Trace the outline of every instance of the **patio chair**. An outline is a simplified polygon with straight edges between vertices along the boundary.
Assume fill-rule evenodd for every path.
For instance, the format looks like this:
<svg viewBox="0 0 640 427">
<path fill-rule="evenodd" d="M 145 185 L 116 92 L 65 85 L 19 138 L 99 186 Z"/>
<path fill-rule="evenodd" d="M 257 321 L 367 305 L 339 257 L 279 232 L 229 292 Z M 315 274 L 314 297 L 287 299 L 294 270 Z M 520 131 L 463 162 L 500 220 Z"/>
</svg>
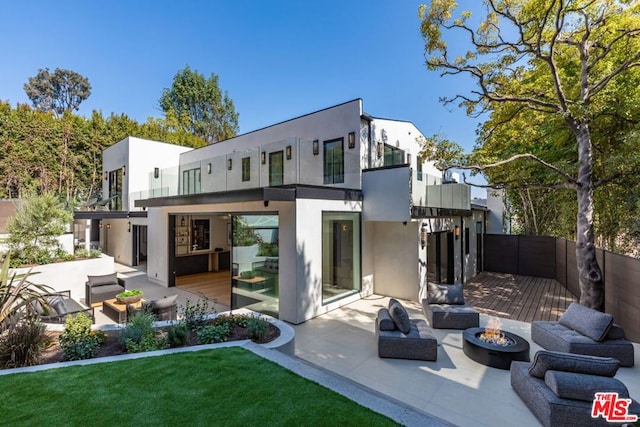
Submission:
<svg viewBox="0 0 640 427">
<path fill-rule="evenodd" d="M 70 290 L 65 290 L 43 295 L 45 305 L 37 300 L 32 301 L 32 307 L 39 317 L 42 322 L 47 323 L 64 323 L 66 319 L 69 315 L 75 315 L 79 313 L 84 313 L 95 322 L 94 312 L 92 307 L 88 307 L 77 301 L 71 298 Z"/>
<path fill-rule="evenodd" d="M 428 283 L 427 294 L 427 298 L 422 300 L 422 312 L 432 328 L 441 329 L 455 329 L 462 330 L 479 326 L 479 313 L 472 307 L 464 303 L 463 292 L 463 285 L 459 283 L 451 285 Z"/>
<path fill-rule="evenodd" d="M 127 307 L 127 317 L 136 312 L 144 311 L 154 315 L 157 321 L 164 321 L 177 320 L 177 295 L 173 295 L 171 296 L 167 296 L 159 299 L 148 301 L 143 301 L 141 309 L 136 309 L 129 305 Z"/>
<path fill-rule="evenodd" d="M 85 303 L 89 306 L 100 305 L 103 301 L 114 298 L 120 293 L 125 291 L 124 281 L 117 277 L 117 273 L 112 273 L 112 274 L 93 276 L 87 276 L 88 280 L 85 284 Z"/>
</svg>

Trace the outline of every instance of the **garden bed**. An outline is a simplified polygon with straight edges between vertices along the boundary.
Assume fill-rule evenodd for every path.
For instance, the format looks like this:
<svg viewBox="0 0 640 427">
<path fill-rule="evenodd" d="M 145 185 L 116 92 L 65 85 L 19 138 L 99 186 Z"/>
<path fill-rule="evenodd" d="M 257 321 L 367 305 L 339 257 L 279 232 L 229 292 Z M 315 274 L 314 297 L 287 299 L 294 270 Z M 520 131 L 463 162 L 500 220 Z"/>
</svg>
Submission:
<svg viewBox="0 0 640 427">
<path fill-rule="evenodd" d="M 62 331 L 47 331 L 49 344 L 43 349 L 37 365 L 41 365 L 61 362 L 66 361 L 59 340 Z M 106 340 L 97 350 L 95 358 L 129 354 L 120 341 L 120 336 L 122 329 L 104 331 L 106 335 Z M 248 329 L 238 325 L 233 325 L 229 334 L 224 341 L 229 341 L 246 340 L 250 339 Z M 269 323 L 267 332 L 262 340 L 253 340 L 260 344 L 269 343 L 280 336 L 280 331 L 274 324 Z M 196 333 L 191 331 L 187 342 L 183 347 L 199 345 Z M 157 336 L 166 335 L 168 327 L 157 328 Z M 5 368 L 0 366 L 0 370 Z"/>
</svg>

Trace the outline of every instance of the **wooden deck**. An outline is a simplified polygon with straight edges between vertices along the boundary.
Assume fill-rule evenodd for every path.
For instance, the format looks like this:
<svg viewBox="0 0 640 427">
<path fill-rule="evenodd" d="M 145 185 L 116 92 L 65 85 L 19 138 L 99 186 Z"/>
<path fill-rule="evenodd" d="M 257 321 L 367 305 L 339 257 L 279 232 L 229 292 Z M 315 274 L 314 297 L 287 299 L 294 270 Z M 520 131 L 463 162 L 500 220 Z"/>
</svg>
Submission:
<svg viewBox="0 0 640 427">
<path fill-rule="evenodd" d="M 562 315 L 571 302 L 577 302 L 577 297 L 570 292 L 554 279 L 549 279 L 500 273 L 484 272 L 465 283 L 465 301 L 483 314 L 528 322 L 536 320 L 555 321 Z"/>
</svg>

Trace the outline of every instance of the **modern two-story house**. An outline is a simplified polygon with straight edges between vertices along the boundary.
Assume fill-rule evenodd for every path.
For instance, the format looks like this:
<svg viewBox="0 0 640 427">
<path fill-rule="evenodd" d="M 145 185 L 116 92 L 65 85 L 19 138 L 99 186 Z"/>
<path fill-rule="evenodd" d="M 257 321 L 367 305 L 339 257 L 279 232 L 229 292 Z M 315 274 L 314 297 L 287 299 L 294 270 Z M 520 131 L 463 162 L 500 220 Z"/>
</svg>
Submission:
<svg viewBox="0 0 640 427">
<path fill-rule="evenodd" d="M 421 132 L 410 122 L 373 117 L 364 112 L 362 100 L 357 99 L 196 149 L 192 149 L 129 137 L 104 151 L 103 203 L 109 210 L 76 213 L 76 218 L 86 221 L 87 233 L 99 238 L 101 248 L 119 262 L 134 265 L 145 261 L 149 280 L 168 287 L 179 285 L 193 275 L 211 275 L 211 286 L 225 286 L 230 307 L 248 307 L 296 324 L 373 293 L 414 300 L 423 296 L 427 281 L 449 283 L 465 281 L 482 269 L 482 241 L 486 209 L 471 203 L 469 186 L 444 179 L 442 173 L 419 157 Z"/>
</svg>

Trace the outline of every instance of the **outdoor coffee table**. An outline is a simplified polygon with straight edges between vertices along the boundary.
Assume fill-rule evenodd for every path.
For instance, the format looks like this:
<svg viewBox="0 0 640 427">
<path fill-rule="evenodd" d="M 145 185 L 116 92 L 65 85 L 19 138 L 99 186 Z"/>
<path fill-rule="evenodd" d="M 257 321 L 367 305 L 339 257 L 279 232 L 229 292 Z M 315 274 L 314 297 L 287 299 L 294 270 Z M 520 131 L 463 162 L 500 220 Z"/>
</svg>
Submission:
<svg viewBox="0 0 640 427">
<path fill-rule="evenodd" d="M 142 305 L 145 300 L 143 299 L 136 303 L 130 304 L 119 303 L 116 298 L 103 301 L 103 313 L 113 320 L 117 321 L 119 323 L 125 323 L 127 319 L 127 305 L 131 306 L 134 309 L 141 309 Z"/>
</svg>

